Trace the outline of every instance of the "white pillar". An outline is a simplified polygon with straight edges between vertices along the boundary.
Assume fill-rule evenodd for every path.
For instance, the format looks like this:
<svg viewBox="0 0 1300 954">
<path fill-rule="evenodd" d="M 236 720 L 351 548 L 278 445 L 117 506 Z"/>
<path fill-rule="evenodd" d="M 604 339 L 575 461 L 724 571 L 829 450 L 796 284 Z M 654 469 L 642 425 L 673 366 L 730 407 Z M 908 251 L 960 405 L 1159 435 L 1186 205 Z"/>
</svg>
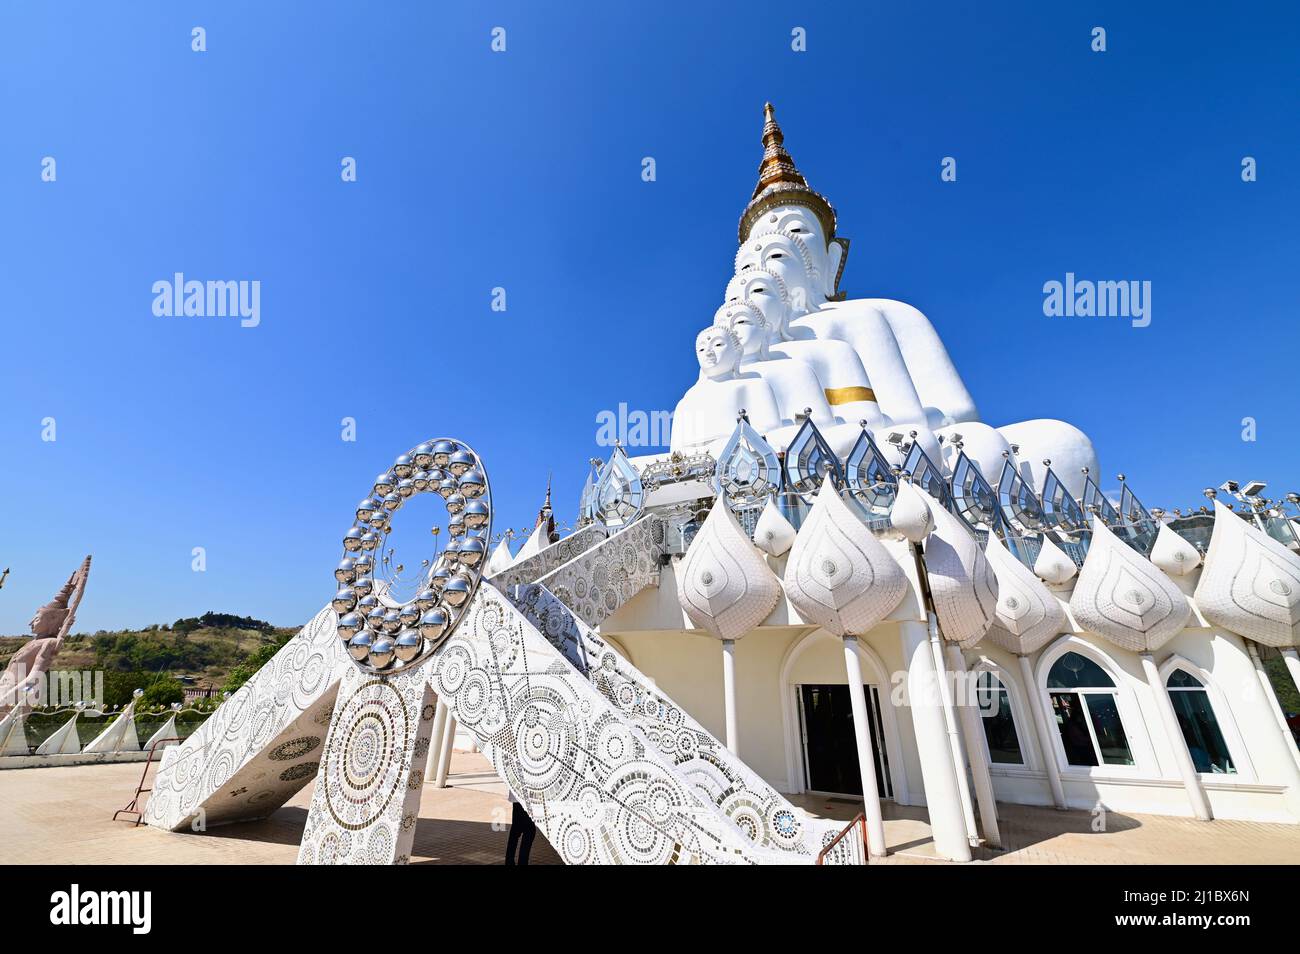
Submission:
<svg viewBox="0 0 1300 954">
<path fill-rule="evenodd" d="M 735 659 L 735 640 L 722 639 L 722 646 L 724 702 L 726 745 L 732 753 L 738 755 L 738 738 L 736 700 Z"/>
<path fill-rule="evenodd" d="M 441 758 L 441 749 L 442 739 L 445 722 L 448 712 L 448 708 L 443 698 L 437 697 L 435 719 L 429 738 L 429 746 L 424 769 L 424 779 L 426 783 L 433 781 L 436 777 Z"/>
<path fill-rule="evenodd" d="M 930 644 L 934 660 L 951 757 L 954 766 L 968 840 L 974 844 L 978 839 L 978 834 L 964 756 L 954 710 L 952 687 L 947 675 L 941 638 L 935 613 L 929 612 L 927 622 Z"/>
<path fill-rule="evenodd" d="M 962 725 L 966 750 L 975 787 L 975 792 L 978 803 L 980 827 L 985 843 L 991 847 L 1001 848 L 1000 830 L 998 824 L 996 800 L 993 789 L 988 761 L 984 757 L 985 747 L 980 717 L 967 694 L 957 700 L 957 709 Z M 948 644 L 948 653 L 954 673 L 967 674 L 966 662 L 960 647 L 954 644 Z M 961 682 L 967 693 L 971 690 L 964 678 Z"/>
<path fill-rule="evenodd" d="M 1195 817 L 1203 821 L 1213 820 L 1212 810 L 1191 757 L 1170 698 L 1151 653 L 1140 653 L 1143 669 L 1161 715 L 1168 741 L 1181 775 Z"/>
<path fill-rule="evenodd" d="M 954 861 L 965 862 L 972 858 L 947 731 L 933 653 L 926 624 L 914 621 L 900 622 L 900 633 L 908 669 L 908 704 L 911 712 L 925 790 L 927 809 L 937 854 Z"/>
<path fill-rule="evenodd" d="M 1282 741 L 1291 757 L 1291 762 L 1300 774 L 1300 754 L 1279 703 L 1277 697 L 1254 642 L 1248 639 L 1244 639 L 1264 695 L 1267 705 L 1271 708 L 1280 732 Z M 1297 773 L 1292 773 L 1294 778 Z"/>
<path fill-rule="evenodd" d="M 869 853 L 875 857 L 884 857 L 887 851 L 870 730 L 870 718 L 867 706 L 861 666 L 856 636 L 846 635 L 843 639 L 847 679 L 851 702 L 854 729 L 863 795 Z"/>
<path fill-rule="evenodd" d="M 449 709 L 445 723 L 444 732 L 436 781 L 436 787 L 440 789 L 446 787 L 446 781 L 449 770 L 454 744 L 456 725 L 456 719 Z"/>
<path fill-rule="evenodd" d="M 1032 669 L 1028 657 L 1020 654 L 1018 660 L 1023 686 L 1028 702 L 1038 741 L 1038 746 L 1044 765 L 1055 806 L 1059 810 L 1066 810 L 1068 806 L 1064 792 L 1055 753 L 1050 719 L 1045 711 L 1033 677 Z"/>
</svg>

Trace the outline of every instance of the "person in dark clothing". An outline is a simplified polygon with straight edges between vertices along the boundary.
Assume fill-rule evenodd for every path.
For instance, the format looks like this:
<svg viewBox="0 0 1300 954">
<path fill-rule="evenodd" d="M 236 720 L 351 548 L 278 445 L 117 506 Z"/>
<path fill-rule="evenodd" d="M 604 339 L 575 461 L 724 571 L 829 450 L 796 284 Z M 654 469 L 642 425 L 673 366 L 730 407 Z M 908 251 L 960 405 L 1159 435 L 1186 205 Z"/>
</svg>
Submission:
<svg viewBox="0 0 1300 954">
<path fill-rule="evenodd" d="M 531 849 L 537 830 L 534 822 L 513 792 L 509 790 L 508 797 L 512 805 L 512 819 L 508 837 L 506 865 L 527 865 Z"/>
</svg>

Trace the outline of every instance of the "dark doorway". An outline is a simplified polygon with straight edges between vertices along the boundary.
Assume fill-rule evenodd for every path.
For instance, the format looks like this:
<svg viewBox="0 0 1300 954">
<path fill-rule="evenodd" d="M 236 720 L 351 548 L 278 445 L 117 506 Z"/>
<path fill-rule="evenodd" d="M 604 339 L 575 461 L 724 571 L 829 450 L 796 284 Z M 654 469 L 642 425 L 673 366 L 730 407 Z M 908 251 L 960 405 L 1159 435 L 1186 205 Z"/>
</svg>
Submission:
<svg viewBox="0 0 1300 954">
<path fill-rule="evenodd" d="M 849 690 L 847 685 L 801 685 L 799 691 L 807 789 L 820 792 L 861 795 L 862 789 Z M 866 697 L 879 794 L 884 798 L 893 798 L 887 751 L 884 746 L 879 697 L 875 686 L 865 685 Z"/>
</svg>

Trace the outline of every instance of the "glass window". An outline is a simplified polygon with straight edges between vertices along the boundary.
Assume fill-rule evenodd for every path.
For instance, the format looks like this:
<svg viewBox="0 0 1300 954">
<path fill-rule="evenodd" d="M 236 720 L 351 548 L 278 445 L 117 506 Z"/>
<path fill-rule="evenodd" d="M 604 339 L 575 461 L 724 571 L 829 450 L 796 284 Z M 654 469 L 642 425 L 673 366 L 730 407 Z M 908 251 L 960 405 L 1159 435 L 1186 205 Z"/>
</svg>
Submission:
<svg viewBox="0 0 1300 954">
<path fill-rule="evenodd" d="M 983 726 L 991 762 L 1003 764 L 1024 764 L 1008 694 L 1006 688 L 994 674 L 986 671 L 978 674 L 976 688 L 977 703 Z"/>
<path fill-rule="evenodd" d="M 1090 767 L 1101 765 L 1135 765 L 1119 713 L 1114 682 L 1098 664 L 1079 653 L 1068 652 L 1055 662 L 1049 672 L 1047 682 L 1053 710 L 1069 765 Z"/>
<path fill-rule="evenodd" d="M 1173 708 L 1196 770 L 1201 773 L 1233 774 L 1237 771 L 1230 756 L 1207 692 L 1198 679 L 1184 669 L 1174 669 L 1167 682 Z"/>
</svg>

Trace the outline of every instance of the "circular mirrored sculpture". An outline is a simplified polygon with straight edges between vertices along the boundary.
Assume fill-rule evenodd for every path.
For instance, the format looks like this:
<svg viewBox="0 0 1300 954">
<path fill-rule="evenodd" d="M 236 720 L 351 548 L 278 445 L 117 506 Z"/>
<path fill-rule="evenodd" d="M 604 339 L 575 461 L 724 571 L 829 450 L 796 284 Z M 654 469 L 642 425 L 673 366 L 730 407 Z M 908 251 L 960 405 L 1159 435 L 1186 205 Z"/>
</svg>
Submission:
<svg viewBox="0 0 1300 954">
<path fill-rule="evenodd" d="M 480 584 L 491 530 L 491 493 L 482 462 L 470 446 L 450 438 L 422 442 L 396 458 L 389 470 L 381 473 L 355 511 L 354 524 L 344 533 L 344 557 L 334 572 L 335 592 L 331 605 L 338 614 L 337 633 L 351 658 L 367 673 L 390 674 L 421 664 L 453 631 Z M 403 522 L 398 512 L 420 499 L 436 501 L 446 516 L 441 524 L 429 527 L 428 554 L 399 553 L 389 544 L 394 522 Z"/>
</svg>

